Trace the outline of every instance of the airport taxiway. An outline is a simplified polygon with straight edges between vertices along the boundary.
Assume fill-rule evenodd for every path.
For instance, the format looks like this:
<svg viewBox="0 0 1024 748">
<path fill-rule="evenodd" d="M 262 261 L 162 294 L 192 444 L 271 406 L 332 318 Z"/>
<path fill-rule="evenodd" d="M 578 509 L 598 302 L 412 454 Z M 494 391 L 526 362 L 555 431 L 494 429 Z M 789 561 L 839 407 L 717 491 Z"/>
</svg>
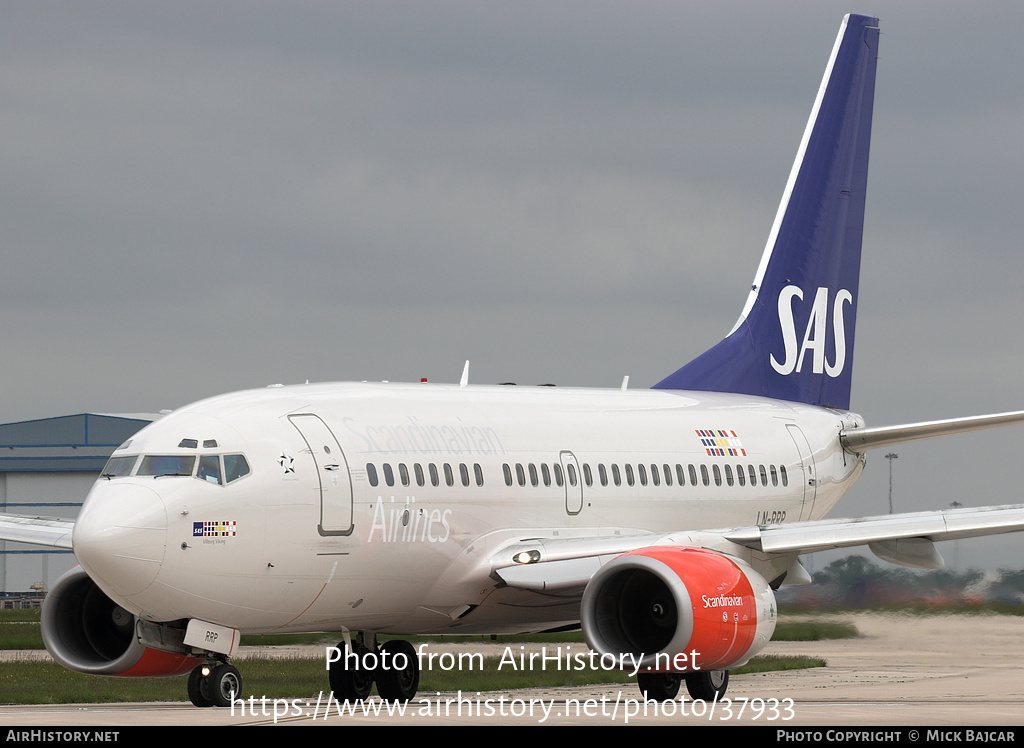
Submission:
<svg viewBox="0 0 1024 748">
<path fill-rule="evenodd" d="M 356 724 L 742 724 L 781 728 L 791 727 L 918 726 L 1016 726 L 1024 722 L 1024 616 L 880 614 L 843 614 L 836 619 L 853 622 L 861 635 L 855 639 L 814 642 L 773 642 L 764 654 L 801 654 L 825 658 L 828 667 L 733 677 L 728 692 L 729 704 L 699 706 L 688 701 L 657 709 L 641 704 L 635 685 L 529 689 L 484 693 L 421 693 L 408 705 L 403 716 L 373 713 L 374 698 L 367 713 L 339 715 L 336 703 L 328 710 L 323 696 L 316 706 L 318 684 L 311 685 L 311 701 L 287 704 L 288 712 L 273 716 L 273 693 L 262 703 L 257 695 L 244 714 L 226 709 L 198 709 L 187 703 L 26 706 L 0 706 L 0 725 L 94 728 L 171 725 L 191 726 L 277 724 L 314 726 Z M 255 715 L 248 712 L 251 704 L 258 709 Z"/>
</svg>

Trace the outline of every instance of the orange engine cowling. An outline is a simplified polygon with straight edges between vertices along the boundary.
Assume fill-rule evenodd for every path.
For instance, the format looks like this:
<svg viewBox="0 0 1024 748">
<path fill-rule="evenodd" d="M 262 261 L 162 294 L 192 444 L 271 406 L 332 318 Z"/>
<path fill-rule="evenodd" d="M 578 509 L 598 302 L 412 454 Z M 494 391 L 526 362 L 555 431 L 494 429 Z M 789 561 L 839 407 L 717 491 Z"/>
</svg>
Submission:
<svg viewBox="0 0 1024 748">
<path fill-rule="evenodd" d="M 143 622 L 108 598 L 80 567 L 75 567 L 59 579 L 44 601 L 41 619 L 41 632 L 46 649 L 57 662 L 67 669 L 88 674 L 131 677 L 164 677 L 186 674 L 203 660 L 190 656 L 183 644 L 183 628 Z M 148 646 L 140 639 L 143 631 L 153 640 L 160 642 L 160 648 Z"/>
<path fill-rule="evenodd" d="M 685 672 L 727 669 L 743 664 L 765 646 L 773 634 L 776 621 L 775 597 L 766 581 L 743 562 L 703 548 L 663 547 L 646 548 L 619 556 L 601 568 L 590 580 L 582 598 L 581 625 L 589 646 L 604 657 L 619 657 L 624 668 L 637 666 L 648 671 Z"/>
</svg>

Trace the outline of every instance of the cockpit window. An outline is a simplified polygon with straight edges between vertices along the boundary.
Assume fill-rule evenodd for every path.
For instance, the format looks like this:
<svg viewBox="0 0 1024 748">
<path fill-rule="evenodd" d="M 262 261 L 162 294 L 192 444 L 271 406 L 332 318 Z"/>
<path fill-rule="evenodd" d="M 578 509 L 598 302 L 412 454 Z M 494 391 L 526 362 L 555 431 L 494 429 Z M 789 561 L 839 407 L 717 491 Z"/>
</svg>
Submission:
<svg viewBox="0 0 1024 748">
<path fill-rule="evenodd" d="M 124 477 L 130 475 L 139 456 L 114 457 L 109 459 L 100 476 L 107 478 Z"/>
<path fill-rule="evenodd" d="M 196 457 L 191 455 L 145 455 L 142 459 L 137 474 L 139 476 L 188 476 L 192 475 Z"/>
<path fill-rule="evenodd" d="M 230 454 L 224 456 L 224 464 L 225 482 L 230 483 L 249 474 L 250 469 L 246 459 L 242 454 Z"/>
<path fill-rule="evenodd" d="M 221 480 L 220 459 L 218 455 L 205 455 L 200 457 L 197 474 L 197 478 L 219 485 L 221 484 Z"/>
<path fill-rule="evenodd" d="M 231 483 L 250 474 L 251 469 L 243 454 L 231 454 L 227 455 L 212 454 L 199 456 L 189 455 L 152 455 L 115 457 L 109 458 L 100 476 L 107 479 L 131 476 L 138 462 L 138 470 L 134 475 L 148 477 L 171 476 L 193 476 L 204 481 L 218 485 Z"/>
</svg>

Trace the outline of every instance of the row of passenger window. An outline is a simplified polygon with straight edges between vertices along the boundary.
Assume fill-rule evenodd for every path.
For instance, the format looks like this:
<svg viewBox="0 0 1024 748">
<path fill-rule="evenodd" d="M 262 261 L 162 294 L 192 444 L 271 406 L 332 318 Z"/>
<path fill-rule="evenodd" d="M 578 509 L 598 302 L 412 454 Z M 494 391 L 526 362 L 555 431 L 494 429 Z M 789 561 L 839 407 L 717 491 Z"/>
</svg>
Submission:
<svg viewBox="0 0 1024 748">
<path fill-rule="evenodd" d="M 627 463 L 620 468 L 618 464 L 598 463 L 597 468 L 597 480 L 601 486 L 661 485 L 698 486 L 722 485 L 757 486 L 788 486 L 788 475 L 785 465 L 749 465 L 736 464 L 735 469 L 729 464 L 696 465 L 668 464 L 634 465 Z M 561 488 L 567 479 L 570 486 L 577 486 L 575 466 L 571 463 L 566 466 L 564 479 L 561 464 L 555 463 L 549 467 L 545 462 L 539 465 L 518 463 L 514 465 L 515 481 L 520 486 L 526 486 L 528 481 L 530 486 L 550 486 L 553 478 L 555 484 Z M 582 470 L 584 484 L 589 487 L 594 485 L 594 473 L 589 463 L 583 463 Z M 503 471 L 506 486 L 513 486 L 513 468 L 508 464 L 503 464 Z"/>
<path fill-rule="evenodd" d="M 428 478 L 431 486 L 436 487 L 441 484 L 442 476 L 445 485 L 450 487 L 455 485 L 455 475 L 453 466 L 449 463 L 443 463 L 440 469 L 433 463 L 427 464 L 425 473 L 423 465 L 417 463 L 413 464 L 411 476 L 408 464 L 402 463 L 397 464 L 397 474 L 390 463 L 383 463 L 382 468 L 384 483 L 388 486 L 395 486 L 396 482 L 408 488 L 415 479 L 415 484 L 420 487 L 427 485 Z M 471 485 L 470 466 L 461 462 L 457 467 L 461 484 L 467 487 Z M 371 486 L 377 487 L 380 481 L 376 465 L 368 462 L 366 466 L 368 480 Z M 480 464 L 472 464 L 473 478 L 477 486 L 484 486 L 483 470 Z"/>
<path fill-rule="evenodd" d="M 788 486 L 788 474 L 785 466 L 743 464 L 706 465 L 658 464 L 625 464 L 621 467 L 616 463 L 607 465 L 600 463 L 596 465 L 597 481 L 601 486 L 667 485 L 742 486 Z M 574 463 L 566 464 L 564 472 L 561 463 L 526 463 L 506 464 L 502 466 L 505 486 L 564 486 L 566 482 L 574 487 L 580 482 Z M 440 468 L 433 463 L 422 465 L 414 462 L 411 469 L 406 463 L 397 463 L 397 470 L 389 463 L 384 463 L 381 468 L 384 485 L 391 487 L 398 485 L 424 487 L 428 483 L 435 488 L 443 483 L 450 487 L 456 484 L 455 469 L 450 463 L 443 463 Z M 461 485 L 468 487 L 473 482 L 478 486 L 484 486 L 484 475 L 481 465 L 460 463 L 457 468 Z M 381 483 L 376 464 L 367 463 L 366 468 L 369 484 L 375 487 Z M 595 485 L 594 472 L 588 462 L 582 465 L 582 481 L 588 487 Z"/>
</svg>

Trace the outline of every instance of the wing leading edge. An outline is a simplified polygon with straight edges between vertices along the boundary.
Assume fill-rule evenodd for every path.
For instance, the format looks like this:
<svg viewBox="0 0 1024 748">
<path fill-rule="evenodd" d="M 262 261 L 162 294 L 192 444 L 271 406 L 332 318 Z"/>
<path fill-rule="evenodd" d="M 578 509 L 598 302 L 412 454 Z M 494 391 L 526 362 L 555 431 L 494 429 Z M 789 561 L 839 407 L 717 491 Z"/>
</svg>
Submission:
<svg viewBox="0 0 1024 748">
<path fill-rule="evenodd" d="M 5 514 L 0 513 L 0 540 L 52 547 L 64 549 L 72 549 L 72 533 L 74 525 L 73 520 Z"/>
<path fill-rule="evenodd" d="M 653 547 L 701 547 L 741 559 L 771 580 L 785 581 L 780 572 L 795 574 L 798 582 L 806 582 L 792 567 L 799 554 L 849 547 L 867 545 L 879 558 L 902 566 L 925 569 L 943 569 L 944 563 L 934 547 L 934 542 L 1024 531 L 1024 505 L 1003 506 L 887 515 L 854 519 L 833 519 L 790 523 L 785 525 L 744 527 L 686 533 L 650 534 L 608 538 L 585 538 L 523 541 L 506 548 L 491 558 L 492 575 L 511 587 L 539 591 L 582 591 L 596 571 L 609 561 L 621 554 Z"/>
</svg>

